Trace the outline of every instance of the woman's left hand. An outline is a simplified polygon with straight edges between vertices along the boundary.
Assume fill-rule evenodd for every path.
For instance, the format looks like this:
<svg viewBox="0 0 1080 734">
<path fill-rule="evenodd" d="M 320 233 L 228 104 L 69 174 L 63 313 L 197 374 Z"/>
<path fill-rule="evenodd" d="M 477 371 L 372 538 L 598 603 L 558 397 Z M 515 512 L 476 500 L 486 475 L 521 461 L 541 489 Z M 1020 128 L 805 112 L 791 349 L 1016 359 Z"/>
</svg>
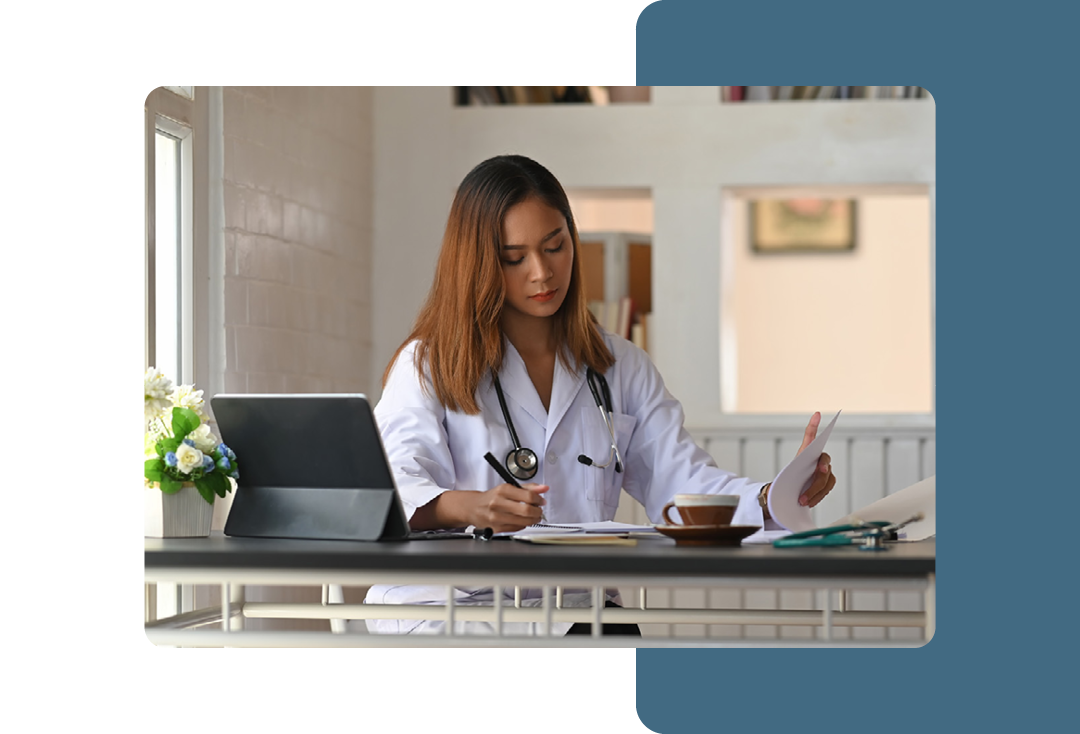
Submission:
<svg viewBox="0 0 1080 734">
<path fill-rule="evenodd" d="M 799 497 L 799 505 L 814 507 L 835 487 L 836 479 L 831 470 L 831 457 L 826 453 L 822 453 L 818 461 L 817 467 L 810 485 Z M 805 430 L 802 444 L 797 454 L 802 452 L 816 437 L 817 431 L 821 418 L 820 412 L 816 412 L 811 418 Z"/>
</svg>

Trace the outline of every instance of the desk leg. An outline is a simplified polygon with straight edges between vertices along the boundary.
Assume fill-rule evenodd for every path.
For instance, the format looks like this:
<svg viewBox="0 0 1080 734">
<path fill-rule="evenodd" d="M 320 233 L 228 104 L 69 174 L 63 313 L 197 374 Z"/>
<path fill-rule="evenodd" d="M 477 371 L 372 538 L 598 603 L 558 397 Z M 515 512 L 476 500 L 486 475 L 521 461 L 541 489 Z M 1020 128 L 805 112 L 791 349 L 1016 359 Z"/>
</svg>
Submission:
<svg viewBox="0 0 1080 734">
<path fill-rule="evenodd" d="M 543 629 L 541 634 L 544 636 L 552 636 L 552 614 L 551 591 L 551 586 L 545 585 L 542 589 L 542 602 L 545 619 Z"/>
<path fill-rule="evenodd" d="M 591 634 L 593 638 L 599 638 L 602 634 L 601 615 L 604 604 L 605 591 L 603 587 L 597 586 L 593 586 L 593 621 Z"/>
<path fill-rule="evenodd" d="M 926 642 L 930 641 L 934 635 L 936 627 L 936 598 L 935 586 L 936 584 L 935 573 L 928 574 L 928 585 L 924 595 L 924 606 L 926 618 L 926 623 L 924 635 Z"/>
<path fill-rule="evenodd" d="M 144 583 L 144 623 L 149 624 L 157 619 L 157 584 Z"/>
<path fill-rule="evenodd" d="M 446 613 L 447 617 L 446 624 L 446 635 L 451 637 L 454 633 L 453 629 L 454 625 L 455 611 L 454 588 L 452 584 L 447 587 L 448 594 L 446 608 Z"/>
<path fill-rule="evenodd" d="M 825 589 L 824 599 L 823 618 L 825 640 L 831 641 L 833 637 L 832 600 L 832 588 Z"/>
<path fill-rule="evenodd" d="M 227 633 L 231 631 L 231 593 L 230 584 L 224 583 L 221 588 L 222 608 L 222 630 Z"/>
<path fill-rule="evenodd" d="M 229 584 L 229 599 L 231 605 L 236 605 L 239 613 L 229 620 L 231 631 L 242 631 L 244 628 L 244 620 L 243 609 L 245 601 L 245 586 L 242 584 Z"/>
</svg>

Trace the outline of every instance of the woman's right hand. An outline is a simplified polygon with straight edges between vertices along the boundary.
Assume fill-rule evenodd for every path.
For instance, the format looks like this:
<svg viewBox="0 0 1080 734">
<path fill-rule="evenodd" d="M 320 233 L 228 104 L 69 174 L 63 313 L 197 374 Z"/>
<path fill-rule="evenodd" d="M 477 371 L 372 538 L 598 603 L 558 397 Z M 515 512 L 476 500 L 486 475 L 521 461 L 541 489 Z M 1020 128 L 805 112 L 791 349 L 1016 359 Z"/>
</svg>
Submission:
<svg viewBox="0 0 1080 734">
<path fill-rule="evenodd" d="M 480 528 L 491 528 L 495 532 L 513 532 L 539 522 L 543 515 L 541 508 L 546 502 L 541 495 L 549 490 L 549 486 L 529 483 L 520 488 L 509 484 L 501 484 L 484 492 L 460 490 L 447 490 L 425 505 L 416 509 L 409 522 L 411 529 L 416 530 L 463 527 L 470 525 Z"/>
<path fill-rule="evenodd" d="M 491 528 L 495 533 L 517 531 L 541 521 L 543 513 L 541 508 L 546 502 L 542 495 L 551 488 L 547 485 L 528 483 L 518 487 L 504 483 L 484 492 L 466 492 L 465 495 L 472 495 L 466 509 L 468 524 L 481 528 Z"/>
</svg>

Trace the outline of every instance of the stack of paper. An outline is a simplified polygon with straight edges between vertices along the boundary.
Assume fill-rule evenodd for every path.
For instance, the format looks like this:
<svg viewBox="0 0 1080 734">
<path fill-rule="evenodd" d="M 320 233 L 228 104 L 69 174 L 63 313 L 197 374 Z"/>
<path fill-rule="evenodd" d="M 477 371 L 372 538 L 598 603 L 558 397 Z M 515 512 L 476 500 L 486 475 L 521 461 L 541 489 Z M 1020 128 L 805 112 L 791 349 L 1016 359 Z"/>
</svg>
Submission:
<svg viewBox="0 0 1080 734">
<path fill-rule="evenodd" d="M 831 523 L 831 525 L 850 524 L 857 519 L 865 522 L 884 521 L 892 523 L 903 522 L 920 511 L 923 515 L 923 519 L 908 525 L 898 531 L 898 539 L 912 541 L 922 540 L 936 535 L 936 475 L 926 479 L 892 494 Z"/>
</svg>

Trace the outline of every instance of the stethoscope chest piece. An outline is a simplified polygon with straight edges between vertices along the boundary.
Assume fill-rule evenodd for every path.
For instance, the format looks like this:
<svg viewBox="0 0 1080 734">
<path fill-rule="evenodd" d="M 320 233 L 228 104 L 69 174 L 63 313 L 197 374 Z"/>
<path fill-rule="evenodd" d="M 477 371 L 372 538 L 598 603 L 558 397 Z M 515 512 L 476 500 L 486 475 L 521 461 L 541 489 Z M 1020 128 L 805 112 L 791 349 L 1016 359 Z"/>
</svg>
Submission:
<svg viewBox="0 0 1080 734">
<path fill-rule="evenodd" d="M 518 447 L 510 451 L 506 458 L 506 466 L 511 475 L 518 479 L 525 480 L 533 478 L 536 474 L 538 470 L 538 461 L 535 452 L 530 449 Z"/>
</svg>

